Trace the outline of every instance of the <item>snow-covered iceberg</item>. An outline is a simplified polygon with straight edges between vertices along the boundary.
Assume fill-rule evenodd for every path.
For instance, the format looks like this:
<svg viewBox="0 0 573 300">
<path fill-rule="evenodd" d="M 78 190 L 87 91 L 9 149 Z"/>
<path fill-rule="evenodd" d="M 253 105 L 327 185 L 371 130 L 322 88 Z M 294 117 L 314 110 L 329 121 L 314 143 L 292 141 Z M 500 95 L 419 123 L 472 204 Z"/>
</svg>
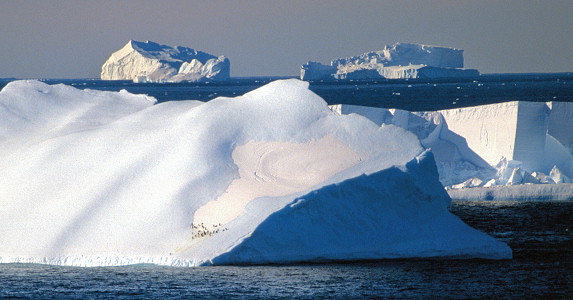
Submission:
<svg viewBox="0 0 573 300">
<path fill-rule="evenodd" d="M 421 141 L 423 146 L 431 149 L 434 154 L 442 183 L 451 189 L 519 185 L 570 183 L 573 176 L 573 155 L 570 144 L 573 140 L 573 103 L 553 102 L 543 103 L 533 102 L 513 101 L 504 103 L 429 112 L 411 112 L 400 110 L 344 105 L 335 105 L 330 108 L 340 114 L 360 114 L 379 124 L 393 124 L 414 133 Z M 515 199 L 527 189 L 533 194 L 545 199 L 551 197 L 550 193 L 558 190 L 557 198 L 562 199 L 561 193 L 567 189 L 573 194 L 570 184 L 558 188 L 522 187 L 514 198 L 506 196 L 508 192 L 496 191 L 497 199 Z M 489 192 L 494 190 L 483 190 Z"/>
<path fill-rule="evenodd" d="M 442 257 L 503 259 L 511 257 L 511 249 L 505 244 L 468 226 L 447 210 L 451 199 L 439 182 L 433 155 L 423 149 L 415 136 L 396 126 L 379 126 L 360 115 L 339 115 L 331 111 L 323 100 L 308 89 L 308 83 L 296 80 L 274 82 L 237 98 L 218 98 L 208 102 L 181 101 L 156 104 L 153 98 L 121 92 L 82 91 L 63 85 L 49 85 L 36 81 L 18 81 L 8 84 L 0 93 L 0 201 L 0 262 L 22 262 L 85 266 L 119 265 L 145 263 L 178 266 L 397 258 Z"/>
<path fill-rule="evenodd" d="M 224 56 L 215 56 L 204 52 L 181 46 L 175 47 L 158 44 L 150 41 L 142 42 L 131 40 L 121 49 L 113 53 L 107 61 L 102 65 L 101 80 L 132 80 L 136 82 L 167 82 L 229 80 L 230 76 L 230 61 Z"/>
<path fill-rule="evenodd" d="M 301 72 L 300 79 L 305 80 L 361 79 L 370 79 L 385 78 L 389 79 L 410 78 L 472 77 L 480 75 L 476 69 L 463 69 L 463 50 L 446 47 L 431 46 L 419 44 L 398 43 L 393 45 L 386 45 L 383 50 L 370 52 L 357 56 L 333 60 L 330 65 L 324 65 L 320 63 L 311 61 L 301 66 Z"/>
</svg>

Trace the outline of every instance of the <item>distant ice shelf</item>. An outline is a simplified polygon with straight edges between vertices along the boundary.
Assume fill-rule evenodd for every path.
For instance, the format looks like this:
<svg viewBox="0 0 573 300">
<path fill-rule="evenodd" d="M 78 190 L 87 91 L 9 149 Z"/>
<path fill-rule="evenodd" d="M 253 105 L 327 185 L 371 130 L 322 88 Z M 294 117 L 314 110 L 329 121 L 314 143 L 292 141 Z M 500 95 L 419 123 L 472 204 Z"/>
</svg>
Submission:
<svg viewBox="0 0 573 300">
<path fill-rule="evenodd" d="M 156 43 L 150 41 L 142 42 L 130 40 L 123 48 L 112 54 L 102 67 L 101 76 L 101 80 L 132 80 L 135 82 L 151 82 L 214 81 L 228 80 L 230 77 L 230 63 L 229 59 L 223 56 L 215 56 L 204 52 L 181 46 L 173 47 Z"/>
<path fill-rule="evenodd" d="M 329 66 L 317 62 L 311 61 L 301 66 L 300 79 L 305 80 L 331 80 L 370 79 L 385 78 L 389 79 L 410 78 L 474 77 L 480 75 L 476 69 L 463 69 L 463 50 L 446 47 L 431 46 L 419 44 L 398 43 L 393 45 L 386 45 L 383 50 L 369 52 L 358 56 L 333 60 Z"/>
</svg>

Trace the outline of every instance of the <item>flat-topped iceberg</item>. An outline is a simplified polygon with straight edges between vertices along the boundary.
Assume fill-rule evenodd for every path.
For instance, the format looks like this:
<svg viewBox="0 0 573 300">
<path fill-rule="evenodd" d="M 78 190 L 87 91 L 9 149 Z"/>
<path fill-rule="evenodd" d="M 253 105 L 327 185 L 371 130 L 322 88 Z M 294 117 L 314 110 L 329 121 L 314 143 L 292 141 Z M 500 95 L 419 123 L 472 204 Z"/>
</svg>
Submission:
<svg viewBox="0 0 573 300">
<path fill-rule="evenodd" d="M 135 82 L 170 82 L 193 81 L 203 81 L 226 80 L 230 79 L 230 62 L 225 56 L 215 56 L 204 52 L 181 46 L 175 47 L 158 44 L 150 41 L 140 42 L 131 40 L 121 49 L 113 53 L 107 61 L 102 65 L 101 80 L 132 80 Z"/>
<path fill-rule="evenodd" d="M 398 258 L 437 257 L 511 259 L 511 249 L 505 244 L 468 226 L 447 210 L 451 200 L 439 181 L 433 155 L 422 147 L 415 136 L 396 126 L 379 126 L 360 115 L 339 115 L 331 111 L 323 100 L 308 89 L 308 83 L 296 80 L 274 82 L 237 98 L 218 98 L 208 102 L 182 101 L 154 104 L 154 99 L 122 92 L 81 91 L 64 85 L 51 86 L 37 81 L 19 81 L 8 84 L 0 93 L 0 164 L 3 174 L 0 180 L 0 262 L 42 263 L 81 266 L 119 265 L 145 263 L 180 266 Z"/>
<path fill-rule="evenodd" d="M 441 182 L 450 189 L 527 185 L 531 187 L 513 188 L 503 192 L 498 189 L 483 190 L 481 194 L 472 191 L 472 195 L 486 195 L 485 198 L 504 199 L 529 199 L 536 196 L 544 199 L 552 197 L 550 193 L 555 192 L 554 198 L 559 199 L 572 198 L 567 196 L 566 190 L 573 196 L 573 185 L 566 185 L 572 182 L 573 174 L 573 103 L 557 102 L 535 102 L 514 101 L 503 103 L 429 112 L 411 112 L 400 110 L 344 105 L 335 105 L 330 108 L 341 114 L 360 114 L 379 124 L 393 124 L 414 133 L 421 141 L 424 147 L 432 149 L 437 163 Z M 558 188 L 552 187 L 532 187 L 536 184 L 567 184 Z M 529 197 L 519 196 L 526 194 L 527 189 L 530 193 Z M 509 195 L 509 191 L 517 191 L 514 196 Z M 458 192 L 455 197 L 460 197 Z"/>
<path fill-rule="evenodd" d="M 370 52 L 357 56 L 332 60 L 330 66 L 311 61 L 301 66 L 301 80 L 361 79 L 370 79 L 385 78 L 390 79 L 411 78 L 469 77 L 478 76 L 479 71 L 471 69 L 463 69 L 463 50 L 447 47 L 431 46 L 419 44 L 398 43 L 393 45 L 386 45 L 383 50 Z"/>
</svg>

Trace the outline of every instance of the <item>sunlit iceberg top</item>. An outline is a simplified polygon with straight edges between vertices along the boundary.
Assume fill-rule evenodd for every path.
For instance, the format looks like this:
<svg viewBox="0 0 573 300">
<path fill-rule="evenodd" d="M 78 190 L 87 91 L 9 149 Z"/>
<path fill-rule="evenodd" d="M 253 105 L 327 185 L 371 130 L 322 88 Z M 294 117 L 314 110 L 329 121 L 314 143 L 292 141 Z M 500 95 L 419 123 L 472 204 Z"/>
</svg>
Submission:
<svg viewBox="0 0 573 300">
<path fill-rule="evenodd" d="M 466 77 L 479 75 L 478 70 L 464 69 L 463 50 L 448 47 L 432 46 L 420 44 L 398 43 L 392 45 L 387 45 L 381 50 L 368 52 L 358 56 L 336 59 L 331 61 L 330 66 L 311 61 L 301 66 L 301 80 L 363 79 L 388 78 L 392 79 L 401 78 L 426 78 L 449 77 Z"/>
</svg>

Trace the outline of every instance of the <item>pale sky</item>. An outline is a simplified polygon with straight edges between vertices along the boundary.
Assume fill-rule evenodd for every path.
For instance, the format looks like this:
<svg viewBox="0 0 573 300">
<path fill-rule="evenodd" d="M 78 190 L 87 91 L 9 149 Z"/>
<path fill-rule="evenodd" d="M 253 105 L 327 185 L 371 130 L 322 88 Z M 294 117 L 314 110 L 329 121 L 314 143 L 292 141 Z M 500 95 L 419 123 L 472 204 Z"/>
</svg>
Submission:
<svg viewBox="0 0 573 300">
<path fill-rule="evenodd" d="M 465 67 L 477 69 L 484 73 L 559 72 L 573 72 L 573 1 L 480 0 L 371 1 L 349 0 L 308 1 L 296 0 L 229 0 L 191 1 L 175 0 L 97 0 L 0 0 L 0 77 L 33 78 L 98 78 L 102 65 L 110 55 L 132 39 L 142 41 L 148 40 L 173 46 L 185 46 L 217 55 L 226 55 L 231 61 L 231 77 L 298 75 L 300 65 L 310 60 L 327 63 L 332 59 L 357 55 L 397 42 L 419 43 L 464 49 Z"/>
</svg>

